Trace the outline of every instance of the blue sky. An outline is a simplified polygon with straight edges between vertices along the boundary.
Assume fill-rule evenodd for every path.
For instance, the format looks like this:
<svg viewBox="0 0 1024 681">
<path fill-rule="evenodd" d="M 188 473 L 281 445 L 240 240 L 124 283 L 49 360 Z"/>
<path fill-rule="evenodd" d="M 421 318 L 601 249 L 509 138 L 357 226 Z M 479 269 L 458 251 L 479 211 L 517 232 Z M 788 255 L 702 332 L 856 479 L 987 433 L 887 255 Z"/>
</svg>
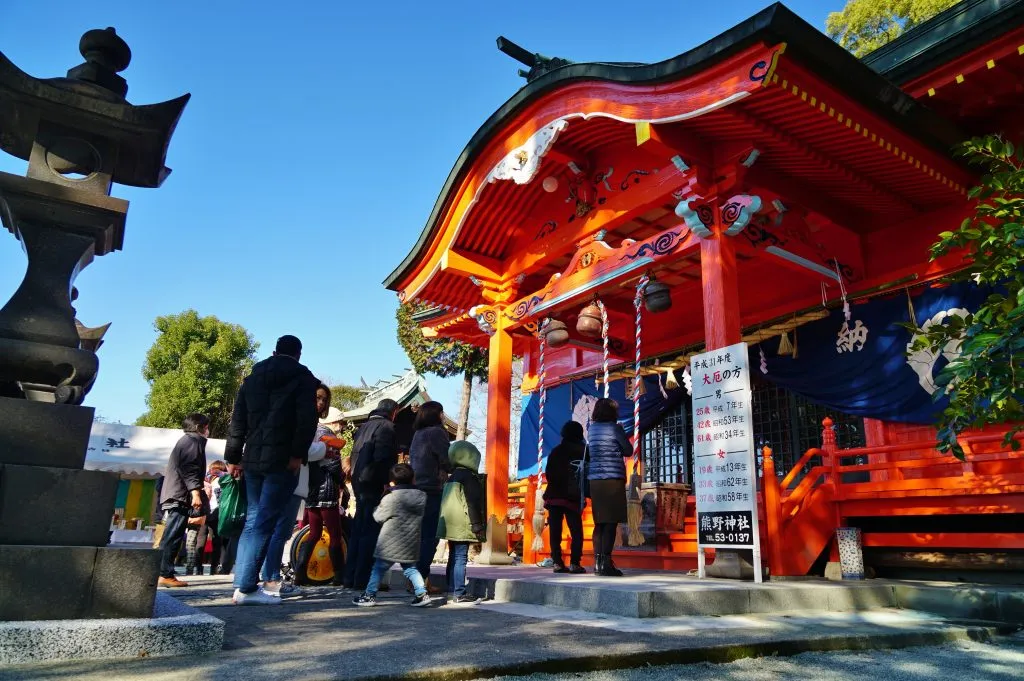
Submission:
<svg viewBox="0 0 1024 681">
<path fill-rule="evenodd" d="M 525 82 L 515 74 L 519 65 L 495 49 L 495 37 L 503 34 L 530 50 L 578 61 L 658 61 L 688 50 L 764 8 L 768 2 L 739 0 L 714 3 L 681 0 L 638 4 L 627 2 L 390 2 L 182 2 L 4 0 L 0 16 L 0 49 L 21 69 L 36 77 L 56 77 L 82 61 L 76 47 L 83 31 L 113 25 L 132 48 L 134 60 L 126 72 L 131 103 L 150 104 L 192 92 L 166 161 L 174 171 L 160 190 L 115 187 L 114 195 L 131 200 L 124 250 L 95 260 L 77 279 L 79 318 L 88 325 L 114 322 L 100 353 L 102 372 L 87 402 L 108 419 L 132 422 L 144 411 L 147 385 L 140 375 L 145 353 L 154 340 L 153 318 L 191 308 L 246 327 L 261 344 L 261 359 L 283 332 L 297 335 L 305 342 L 304 362 L 319 376 L 355 384 L 401 372 L 408 364 L 394 334 L 395 296 L 380 283 L 413 245 L 457 156 L 481 123 Z M 26 261 L 15 238 L 0 232 L 0 304 L 7 301 L 23 277 Z M 818 28 L 841 1 L 796 0 L 787 5 Z M 458 408 L 458 381 L 431 378 L 431 391 L 453 414 Z M 0 170 L 24 174 L 25 162 L 0 154 Z"/>
</svg>

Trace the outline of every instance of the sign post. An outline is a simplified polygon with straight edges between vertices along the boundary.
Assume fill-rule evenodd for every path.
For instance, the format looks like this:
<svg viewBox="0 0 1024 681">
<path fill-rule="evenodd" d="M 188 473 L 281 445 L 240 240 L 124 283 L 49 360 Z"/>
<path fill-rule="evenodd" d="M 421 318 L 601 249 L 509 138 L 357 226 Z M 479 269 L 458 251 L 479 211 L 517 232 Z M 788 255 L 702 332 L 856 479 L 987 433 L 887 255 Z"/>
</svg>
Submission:
<svg viewBox="0 0 1024 681">
<path fill-rule="evenodd" d="M 691 357 L 691 366 L 695 475 L 697 503 L 698 545 L 698 572 L 700 578 L 706 578 L 705 549 L 747 549 L 753 552 L 755 582 L 762 582 L 763 576 L 757 513 L 756 470 L 752 425 L 751 393 L 747 343 L 739 343 Z"/>
</svg>

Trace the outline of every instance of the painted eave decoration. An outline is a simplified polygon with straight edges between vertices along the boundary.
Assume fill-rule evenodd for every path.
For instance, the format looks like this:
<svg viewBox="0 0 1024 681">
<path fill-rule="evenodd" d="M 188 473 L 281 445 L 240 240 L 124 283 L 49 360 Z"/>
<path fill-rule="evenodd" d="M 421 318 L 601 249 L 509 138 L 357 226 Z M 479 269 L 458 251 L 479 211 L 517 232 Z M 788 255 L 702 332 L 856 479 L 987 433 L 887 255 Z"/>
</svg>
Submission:
<svg viewBox="0 0 1024 681">
<path fill-rule="evenodd" d="M 674 58 L 650 65 L 571 64 L 555 69 L 522 88 L 482 125 L 459 157 L 442 190 L 427 223 L 412 251 L 383 283 L 410 301 L 440 269 L 440 255 L 451 244 L 483 188 L 493 182 L 512 181 L 522 185 L 532 181 L 558 134 L 577 120 L 597 116 L 642 124 L 686 120 L 738 101 L 770 83 L 780 56 L 841 90 L 846 96 L 899 129 L 901 133 L 948 158 L 948 150 L 963 136 L 947 121 L 929 111 L 781 4 L 775 4 L 712 40 Z M 645 111 L 643 94 L 648 91 L 663 94 L 668 88 L 688 95 L 662 99 L 650 98 Z M 628 109 L 620 104 L 629 101 Z"/>
</svg>

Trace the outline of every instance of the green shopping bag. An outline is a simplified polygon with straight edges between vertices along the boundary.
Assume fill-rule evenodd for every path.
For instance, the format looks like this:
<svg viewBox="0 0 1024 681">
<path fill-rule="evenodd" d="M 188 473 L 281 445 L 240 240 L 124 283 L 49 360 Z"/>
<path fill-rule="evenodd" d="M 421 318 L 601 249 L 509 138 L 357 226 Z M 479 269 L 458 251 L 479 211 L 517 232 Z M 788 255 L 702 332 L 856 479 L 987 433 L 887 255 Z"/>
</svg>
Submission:
<svg viewBox="0 0 1024 681">
<path fill-rule="evenodd" d="M 218 534 L 222 537 L 239 537 L 245 525 L 247 504 L 246 489 L 243 481 L 234 479 L 230 474 L 224 474 L 218 480 L 221 490 L 218 507 Z"/>
</svg>

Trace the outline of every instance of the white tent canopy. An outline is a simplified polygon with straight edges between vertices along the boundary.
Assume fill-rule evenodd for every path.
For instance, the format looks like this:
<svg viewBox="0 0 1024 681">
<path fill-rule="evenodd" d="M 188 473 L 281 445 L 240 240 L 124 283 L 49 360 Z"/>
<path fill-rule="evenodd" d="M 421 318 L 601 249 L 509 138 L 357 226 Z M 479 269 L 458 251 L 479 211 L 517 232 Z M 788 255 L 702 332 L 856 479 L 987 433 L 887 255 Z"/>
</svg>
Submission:
<svg viewBox="0 0 1024 681">
<path fill-rule="evenodd" d="M 163 429 L 97 422 L 92 425 L 85 465 L 85 469 L 117 472 L 124 477 L 155 478 L 163 475 L 172 449 L 184 433 L 179 429 Z M 225 440 L 207 439 L 206 454 L 208 463 L 224 456 Z"/>
</svg>

